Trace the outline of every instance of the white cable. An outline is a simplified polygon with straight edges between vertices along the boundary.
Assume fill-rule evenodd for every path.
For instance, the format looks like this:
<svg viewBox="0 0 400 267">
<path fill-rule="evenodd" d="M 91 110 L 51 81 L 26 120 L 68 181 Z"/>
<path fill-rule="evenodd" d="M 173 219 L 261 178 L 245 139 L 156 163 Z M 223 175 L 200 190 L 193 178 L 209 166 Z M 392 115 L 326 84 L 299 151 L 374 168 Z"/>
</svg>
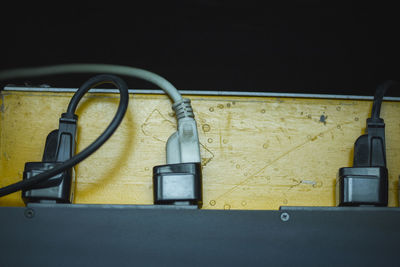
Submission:
<svg viewBox="0 0 400 267">
<path fill-rule="evenodd" d="M 145 80 L 155 84 L 165 91 L 173 101 L 175 103 L 182 101 L 182 97 L 176 88 L 168 81 L 164 78 L 156 74 L 149 71 L 137 68 L 126 66 L 106 64 L 64 64 L 62 65 L 57 65 L 40 67 L 24 68 L 0 71 L 0 80 L 14 79 L 17 78 L 33 77 L 51 75 L 71 73 L 106 73 L 133 77 Z"/>
<path fill-rule="evenodd" d="M 29 77 L 34 77 L 61 74 L 74 73 L 103 73 L 127 76 L 138 78 L 154 83 L 162 89 L 171 98 L 174 103 L 173 108 L 176 114 L 178 123 L 178 129 L 168 140 L 166 150 L 167 164 L 172 164 L 192 162 L 201 162 L 200 151 L 197 127 L 192 108 L 189 99 L 183 99 L 177 89 L 168 81 L 164 78 L 156 74 L 146 70 L 127 66 L 104 64 L 65 64 L 49 66 L 15 69 L 0 71 L 0 80 L 4 80 Z"/>
</svg>

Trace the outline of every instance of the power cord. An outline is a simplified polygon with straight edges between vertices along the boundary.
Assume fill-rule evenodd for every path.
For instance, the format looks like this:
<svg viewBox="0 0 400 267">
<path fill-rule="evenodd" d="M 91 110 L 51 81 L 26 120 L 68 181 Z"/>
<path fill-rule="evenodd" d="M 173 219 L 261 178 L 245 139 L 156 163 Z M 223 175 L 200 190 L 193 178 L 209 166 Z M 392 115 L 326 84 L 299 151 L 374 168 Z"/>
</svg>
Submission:
<svg viewBox="0 0 400 267">
<path fill-rule="evenodd" d="M 105 64 L 64 64 L 62 65 L 57 65 L 40 67 L 16 69 L 0 71 L 0 80 L 12 79 L 43 76 L 60 74 L 77 73 L 107 73 L 124 76 L 128 76 L 145 80 L 155 84 L 161 88 L 173 101 L 173 109 L 176 113 L 178 124 L 178 130 L 168 139 L 166 150 L 167 164 L 194 162 L 201 162 L 197 127 L 192 108 L 189 99 L 183 99 L 181 95 L 175 87 L 168 81 L 164 78 L 152 72 L 145 70 L 128 66 Z"/>
<path fill-rule="evenodd" d="M 91 155 L 105 143 L 113 134 L 120 124 L 126 112 L 129 99 L 128 88 L 125 82 L 117 76 L 104 74 L 93 77 L 83 84 L 73 96 L 69 104 L 67 112 L 63 117 L 73 119 L 76 108 L 83 95 L 87 93 L 89 89 L 101 85 L 99 84 L 111 83 L 119 89 L 120 95 L 120 102 L 116 113 L 111 122 L 102 134 L 92 143 L 82 151 L 69 159 L 45 172 L 36 175 L 30 179 L 25 180 L 0 188 L 0 197 L 13 193 L 20 190 L 27 190 L 41 182 L 45 181 L 58 174 L 76 165 Z"/>
<path fill-rule="evenodd" d="M 58 65 L 42 67 L 17 69 L 0 71 L 0 80 L 5 80 L 21 78 L 73 73 L 107 73 L 126 76 L 143 79 L 153 83 L 160 87 L 172 99 L 173 103 L 172 107 L 176 114 L 178 125 L 178 129 L 167 141 L 166 151 L 167 165 L 163 165 L 154 167 L 153 172 L 155 203 L 165 204 L 172 203 L 188 203 L 201 206 L 202 200 L 202 185 L 200 148 L 199 143 L 197 127 L 192 107 L 189 99 L 183 98 L 178 91 L 172 84 L 162 77 L 154 73 L 141 69 L 126 66 L 103 64 L 67 64 L 63 65 Z M 35 181 L 21 182 L 0 189 L 0 197 L 31 186 L 38 181 L 43 181 L 61 172 L 64 167 L 58 166 L 41 174 L 35 175 Z M 67 116 L 72 116 L 80 99 L 90 88 L 85 87 L 85 90 L 78 90 L 74 96 L 68 108 Z M 84 159 L 82 156 L 83 151 L 64 163 L 65 168 L 70 168 Z M 121 95 L 120 106 L 122 102 L 122 89 L 119 87 Z M 98 86 L 94 82 L 92 86 Z M 175 188 L 178 184 L 179 188 Z"/>
<path fill-rule="evenodd" d="M 181 102 L 182 97 L 178 91 L 169 81 L 158 75 L 149 71 L 137 68 L 126 66 L 107 64 L 82 64 L 79 63 L 75 64 L 67 64 L 47 66 L 41 67 L 23 68 L 0 71 L 0 80 L 7 80 L 21 78 L 45 76 L 50 75 L 78 73 L 105 73 L 123 76 L 128 76 L 145 80 L 155 84 L 163 90 L 170 96 L 174 103 Z"/>
<path fill-rule="evenodd" d="M 371 114 L 371 119 L 374 120 L 380 119 L 380 112 L 383 99 L 384 96 L 387 90 L 394 86 L 399 85 L 399 82 L 393 81 L 394 80 L 389 80 L 384 82 L 378 86 L 375 92 L 373 104 Z"/>
<path fill-rule="evenodd" d="M 366 134 L 360 136 L 356 141 L 354 147 L 353 167 L 340 168 L 338 173 L 336 201 L 338 206 L 358 206 L 362 205 L 381 206 L 387 206 L 388 202 L 388 171 L 386 165 L 385 130 L 385 125 L 384 121 L 380 116 L 380 112 L 383 99 L 385 92 L 393 86 L 398 85 L 398 83 L 393 81 L 386 81 L 377 87 L 375 94 L 371 113 L 371 117 L 367 119 L 367 130 Z"/>
</svg>

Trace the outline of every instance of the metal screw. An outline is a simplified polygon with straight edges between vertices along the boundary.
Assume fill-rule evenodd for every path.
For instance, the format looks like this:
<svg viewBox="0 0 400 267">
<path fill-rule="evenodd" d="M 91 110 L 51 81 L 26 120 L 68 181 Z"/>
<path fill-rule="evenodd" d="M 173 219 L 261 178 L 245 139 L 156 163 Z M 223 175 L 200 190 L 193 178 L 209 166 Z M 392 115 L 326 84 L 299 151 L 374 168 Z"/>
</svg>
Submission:
<svg viewBox="0 0 400 267">
<path fill-rule="evenodd" d="M 285 222 L 289 220 L 290 216 L 288 213 L 284 212 L 285 213 L 282 213 L 280 217 L 283 222 Z"/>
<path fill-rule="evenodd" d="M 27 208 L 24 212 L 25 217 L 29 219 L 33 218 L 35 214 L 34 210 L 30 208 Z"/>
</svg>

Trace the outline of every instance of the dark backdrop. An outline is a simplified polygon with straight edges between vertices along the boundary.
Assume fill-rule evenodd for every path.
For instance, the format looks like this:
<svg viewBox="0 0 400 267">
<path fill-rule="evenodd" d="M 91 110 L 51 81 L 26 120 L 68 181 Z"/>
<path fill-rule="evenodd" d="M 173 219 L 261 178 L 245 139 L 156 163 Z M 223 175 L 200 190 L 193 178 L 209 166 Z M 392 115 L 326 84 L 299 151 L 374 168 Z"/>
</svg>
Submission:
<svg viewBox="0 0 400 267">
<path fill-rule="evenodd" d="M 131 65 L 148 69 L 165 76 L 180 89 L 260 91 L 313 93 L 371 94 L 378 83 L 386 79 L 400 79 L 398 28 L 398 12 L 394 5 L 378 4 L 371 5 L 347 1 L 343 4 L 325 1 L 238 1 L 198 0 L 194 1 L 131 1 L 129 5 L 118 5 L 112 1 L 101 4 L 88 4 L 72 5 L 58 0 L 56 6 L 43 6 L 22 3 L 1 9 L 1 51 L 0 69 L 5 68 L 76 62 L 96 62 Z M 87 76 L 77 75 L 30 79 L 31 83 L 48 83 L 54 86 L 78 87 Z M 148 88 L 153 86 L 136 80 L 129 80 L 130 87 Z M 400 95 L 393 91 L 390 95 Z M 12 81 L 21 83 L 26 81 Z"/>
</svg>

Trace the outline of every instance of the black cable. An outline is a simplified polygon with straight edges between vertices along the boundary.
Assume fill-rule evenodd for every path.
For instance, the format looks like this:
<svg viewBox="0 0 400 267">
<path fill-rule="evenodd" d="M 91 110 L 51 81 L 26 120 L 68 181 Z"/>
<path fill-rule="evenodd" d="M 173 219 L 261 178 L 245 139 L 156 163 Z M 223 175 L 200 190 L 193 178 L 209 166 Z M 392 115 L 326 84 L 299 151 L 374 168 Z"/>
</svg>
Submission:
<svg viewBox="0 0 400 267">
<path fill-rule="evenodd" d="M 119 79 L 119 82 L 123 82 L 124 84 L 124 81 L 118 77 L 113 75 L 101 74 L 103 75 L 98 75 L 91 78 L 83 84 L 73 96 L 70 101 L 67 109 L 67 113 L 72 114 L 74 114 L 79 103 L 82 98 L 90 89 L 106 83 L 113 83 L 111 79 L 115 79 L 115 81 Z M 118 87 L 115 83 L 114 85 Z M 127 88 L 126 84 L 125 85 Z"/>
<path fill-rule="evenodd" d="M 125 82 L 118 76 L 104 74 L 93 77 L 83 84 L 74 95 L 71 100 L 68 107 L 67 114 L 74 115 L 77 106 L 82 97 L 89 89 L 104 83 L 111 83 L 119 89 L 120 95 L 120 102 L 116 113 L 112 121 L 100 136 L 92 143 L 82 151 L 59 165 L 43 173 L 37 175 L 30 179 L 25 180 L 0 188 L 0 197 L 22 190 L 26 190 L 37 184 L 50 178 L 70 168 L 79 163 L 88 157 L 104 144 L 113 134 L 120 124 L 127 110 L 129 98 L 128 88 Z"/>
<path fill-rule="evenodd" d="M 391 80 L 388 80 L 378 86 L 375 92 L 375 93 L 372 110 L 371 113 L 371 119 L 374 120 L 379 120 L 380 118 L 380 112 L 383 99 L 384 96 L 387 90 L 391 88 L 392 86 L 399 85 L 399 83 L 395 81 Z"/>
</svg>

